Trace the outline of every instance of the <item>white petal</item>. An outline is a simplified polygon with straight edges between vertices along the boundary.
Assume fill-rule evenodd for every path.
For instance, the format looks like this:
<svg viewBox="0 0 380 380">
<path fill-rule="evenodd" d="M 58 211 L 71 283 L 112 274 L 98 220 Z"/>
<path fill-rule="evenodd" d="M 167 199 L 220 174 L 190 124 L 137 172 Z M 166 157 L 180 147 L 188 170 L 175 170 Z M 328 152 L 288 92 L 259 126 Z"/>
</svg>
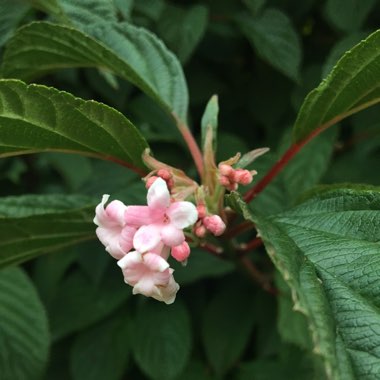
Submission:
<svg viewBox="0 0 380 380">
<path fill-rule="evenodd" d="M 193 224 L 197 221 L 198 217 L 198 213 L 194 204 L 186 201 L 180 202 L 174 202 L 168 209 L 166 213 L 169 217 L 171 224 L 180 229 L 185 228 Z"/>
<path fill-rule="evenodd" d="M 123 269 L 127 267 L 128 265 L 142 262 L 142 254 L 136 251 L 132 251 L 126 255 L 121 259 L 117 262 L 117 264 L 119 267 Z"/>
<path fill-rule="evenodd" d="M 133 245 L 136 250 L 142 253 L 148 252 L 152 249 L 157 246 L 161 239 L 160 235 L 159 228 L 154 225 L 149 225 L 147 226 L 143 226 L 138 229 L 134 236 L 133 241 Z"/>
<path fill-rule="evenodd" d="M 148 190 L 147 199 L 148 206 L 153 209 L 163 209 L 169 207 L 170 203 L 170 194 L 165 181 L 161 178 L 157 178 Z"/>
<path fill-rule="evenodd" d="M 99 226 L 102 224 L 103 220 L 107 218 L 104 207 L 110 196 L 111 195 L 105 194 L 104 194 L 101 201 L 97 206 L 95 210 L 95 216 L 93 220 L 94 223 Z"/>
</svg>

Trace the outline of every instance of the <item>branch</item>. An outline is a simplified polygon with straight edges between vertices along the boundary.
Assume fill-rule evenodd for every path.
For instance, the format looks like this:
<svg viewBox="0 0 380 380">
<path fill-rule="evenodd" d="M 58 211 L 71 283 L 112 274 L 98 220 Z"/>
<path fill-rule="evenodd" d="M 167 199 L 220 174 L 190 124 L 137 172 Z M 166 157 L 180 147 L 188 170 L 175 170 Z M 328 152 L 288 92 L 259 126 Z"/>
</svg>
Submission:
<svg viewBox="0 0 380 380">
<path fill-rule="evenodd" d="M 186 143 L 191 154 L 198 172 L 201 178 L 203 177 L 203 168 L 204 166 L 202 154 L 200 149 L 192 134 L 188 128 L 186 124 L 184 124 L 173 112 L 173 116 L 176 122 L 176 124 L 182 136 Z"/>
<path fill-rule="evenodd" d="M 349 116 L 380 102 L 380 98 L 376 98 L 371 101 L 352 108 L 352 109 L 333 118 L 320 126 L 314 130 L 305 138 L 299 142 L 292 145 L 262 179 L 251 189 L 245 194 L 243 199 L 248 203 L 254 199 L 260 192 L 264 190 L 269 183 L 276 177 L 289 162 L 305 145 L 316 137 L 322 132 L 328 128 L 334 125 Z"/>
</svg>

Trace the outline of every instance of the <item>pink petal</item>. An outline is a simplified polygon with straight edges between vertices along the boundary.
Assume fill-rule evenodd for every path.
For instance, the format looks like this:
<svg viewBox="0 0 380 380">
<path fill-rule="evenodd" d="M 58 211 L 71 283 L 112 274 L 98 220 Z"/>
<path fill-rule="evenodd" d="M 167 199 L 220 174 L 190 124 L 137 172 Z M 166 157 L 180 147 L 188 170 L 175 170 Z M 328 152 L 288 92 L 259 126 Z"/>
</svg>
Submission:
<svg viewBox="0 0 380 380">
<path fill-rule="evenodd" d="M 169 218 L 171 223 L 177 228 L 182 229 L 187 227 L 193 224 L 197 221 L 198 217 L 198 213 L 195 205 L 190 202 L 184 201 L 180 202 L 176 202 L 172 203 L 166 212 Z"/>
<path fill-rule="evenodd" d="M 109 218 L 121 226 L 125 225 L 124 217 L 124 213 L 127 207 L 124 204 L 124 203 L 118 200 L 114 200 L 109 204 L 108 205 L 105 210 Z"/>
<path fill-rule="evenodd" d="M 123 250 L 120 245 L 120 227 L 110 228 L 98 227 L 96 230 L 96 234 L 100 241 L 105 247 L 107 252 L 109 252 L 114 258 L 119 259 L 125 255 L 126 251 Z"/>
<path fill-rule="evenodd" d="M 175 281 L 173 276 L 171 275 L 170 279 L 167 285 L 163 287 L 158 287 L 159 289 L 159 293 L 152 296 L 154 298 L 159 301 L 165 302 L 167 304 L 172 304 L 175 300 L 177 291 L 178 291 L 180 287 L 179 286 Z M 172 269 L 171 272 L 173 271 Z"/>
<path fill-rule="evenodd" d="M 139 227 L 143 225 L 145 225 L 150 224 L 154 222 L 151 217 L 151 212 L 148 206 L 128 206 L 125 211 L 124 215 L 124 219 L 127 224 L 132 226 Z"/>
<path fill-rule="evenodd" d="M 162 227 L 160 231 L 162 241 L 163 241 L 165 245 L 170 246 L 170 247 L 177 246 L 184 242 L 185 238 L 185 237 L 182 231 L 171 224 L 167 224 Z"/>
<path fill-rule="evenodd" d="M 181 262 L 186 261 L 190 254 L 190 248 L 187 242 L 186 241 L 181 244 L 172 248 L 171 253 L 171 254 L 177 261 Z"/>
<path fill-rule="evenodd" d="M 149 225 L 147 226 L 143 226 L 138 229 L 134 236 L 133 241 L 133 245 L 136 250 L 142 253 L 147 252 L 157 246 L 161 239 L 159 229 L 156 225 Z"/>
<path fill-rule="evenodd" d="M 161 178 L 157 178 L 151 186 L 148 191 L 147 197 L 147 201 L 149 208 L 154 209 L 166 209 L 170 204 L 170 194 L 165 181 Z"/>
<path fill-rule="evenodd" d="M 106 224 L 108 220 L 108 217 L 105 211 L 104 207 L 109 198 L 110 195 L 106 194 L 104 194 L 101 201 L 97 206 L 95 210 L 95 216 L 93 220 L 94 223 L 99 226 L 102 225 Z"/>
<path fill-rule="evenodd" d="M 162 272 L 169 268 L 169 265 L 167 261 L 160 256 L 156 254 L 152 253 L 146 253 L 144 256 L 144 261 L 146 265 L 149 270 L 158 272 Z"/>
<path fill-rule="evenodd" d="M 128 252 L 132 249 L 133 245 L 133 239 L 135 234 L 137 230 L 135 227 L 127 226 L 125 226 L 122 230 L 120 236 L 119 243 L 124 252 Z"/>
<path fill-rule="evenodd" d="M 117 264 L 120 268 L 124 269 L 128 267 L 129 266 L 133 266 L 137 264 L 142 263 L 142 256 L 140 252 L 136 251 L 132 251 L 126 255 L 121 259 L 117 262 Z"/>
</svg>

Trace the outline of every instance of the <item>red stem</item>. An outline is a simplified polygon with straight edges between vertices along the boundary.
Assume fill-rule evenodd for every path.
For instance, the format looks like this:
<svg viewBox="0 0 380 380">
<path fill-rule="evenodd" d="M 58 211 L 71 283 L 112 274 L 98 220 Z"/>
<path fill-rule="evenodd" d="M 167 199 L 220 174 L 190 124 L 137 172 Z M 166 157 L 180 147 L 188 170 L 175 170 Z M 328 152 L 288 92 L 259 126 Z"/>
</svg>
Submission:
<svg viewBox="0 0 380 380">
<path fill-rule="evenodd" d="M 242 243 L 238 249 L 237 248 L 238 252 L 247 252 L 251 250 L 253 250 L 261 246 L 263 243 L 261 238 L 255 238 L 247 243 Z"/>
<path fill-rule="evenodd" d="M 200 244 L 200 247 L 204 249 L 208 252 L 218 257 L 223 258 L 221 255 L 223 253 L 223 249 L 220 247 L 207 242 L 204 242 Z"/>
<path fill-rule="evenodd" d="M 141 177 L 143 177 L 147 175 L 148 173 L 142 169 L 138 168 L 133 165 L 114 157 L 108 156 L 101 156 L 98 158 L 102 158 L 109 161 L 116 163 L 129 169 L 133 171 Z"/>
<path fill-rule="evenodd" d="M 248 257 L 244 256 L 240 258 L 240 262 L 252 279 L 252 280 L 260 285 L 262 289 L 269 293 L 273 295 L 278 295 L 278 293 L 277 289 L 272 286 L 271 283 L 270 278 L 266 275 L 260 272 Z"/>
<path fill-rule="evenodd" d="M 360 104 L 359 106 L 355 107 L 344 113 L 338 115 L 320 126 L 314 130 L 305 138 L 298 143 L 293 144 L 290 147 L 280 159 L 270 170 L 258 183 L 258 184 L 248 191 L 244 196 L 244 200 L 248 203 L 254 199 L 256 195 L 260 193 L 276 176 L 287 164 L 299 151 L 300 149 L 326 129 L 342 120 L 347 117 L 380 102 L 380 96 L 366 103 Z"/>
<path fill-rule="evenodd" d="M 247 220 L 237 225 L 230 228 L 223 234 L 223 238 L 231 238 L 236 236 L 242 233 L 251 230 L 253 227 L 254 229 L 254 224 L 250 221 Z"/>
<path fill-rule="evenodd" d="M 204 168 L 203 157 L 201 151 L 194 137 L 189 129 L 186 124 L 184 124 L 173 112 L 173 116 L 176 122 L 176 124 L 189 149 L 190 153 L 191 154 L 198 172 L 201 178 L 203 177 L 203 166 Z"/>
</svg>

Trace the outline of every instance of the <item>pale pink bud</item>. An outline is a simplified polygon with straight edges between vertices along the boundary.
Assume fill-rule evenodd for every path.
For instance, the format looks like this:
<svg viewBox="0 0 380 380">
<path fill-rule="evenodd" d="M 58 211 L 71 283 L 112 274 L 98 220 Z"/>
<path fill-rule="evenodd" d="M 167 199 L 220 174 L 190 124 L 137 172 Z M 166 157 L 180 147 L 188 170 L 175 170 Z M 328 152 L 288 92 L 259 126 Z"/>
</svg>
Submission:
<svg viewBox="0 0 380 380">
<path fill-rule="evenodd" d="M 228 188 L 231 186 L 231 183 L 228 177 L 226 176 L 220 176 L 219 179 L 220 184 L 225 187 Z"/>
<path fill-rule="evenodd" d="M 226 228 L 226 226 L 220 216 L 216 215 L 211 215 L 213 216 L 208 216 L 203 219 L 203 223 L 207 230 L 211 232 L 213 235 L 218 236 L 222 235 Z"/>
<path fill-rule="evenodd" d="M 201 225 L 196 227 L 195 228 L 194 232 L 197 237 L 201 238 L 205 237 L 205 236 L 207 232 L 206 228 L 204 227 L 206 226 Z"/>
<path fill-rule="evenodd" d="M 245 185 L 247 185 L 252 182 L 253 178 L 252 174 L 247 170 L 243 169 L 236 169 L 234 173 L 234 180 L 240 184 Z"/>
<path fill-rule="evenodd" d="M 234 183 L 230 183 L 227 187 L 226 185 L 227 190 L 232 191 L 236 191 L 238 187 L 238 185 L 235 181 Z"/>
<path fill-rule="evenodd" d="M 146 182 L 146 185 L 145 185 L 148 190 L 151 186 L 158 178 L 157 176 L 152 176 L 148 178 Z"/>
<path fill-rule="evenodd" d="M 174 186 L 174 180 L 171 178 L 167 180 L 166 181 L 168 188 L 169 189 L 171 190 Z"/>
<path fill-rule="evenodd" d="M 190 254 L 190 248 L 187 242 L 183 242 L 183 243 L 177 246 L 173 247 L 171 251 L 171 255 L 178 261 L 181 262 L 186 260 Z"/>
<path fill-rule="evenodd" d="M 230 165 L 223 164 L 219 164 L 218 169 L 219 167 L 219 171 L 222 176 L 227 176 L 227 177 L 231 176 L 234 170 Z"/>
<path fill-rule="evenodd" d="M 206 215 L 206 208 L 204 204 L 200 204 L 197 206 L 197 210 L 199 219 L 201 219 L 205 217 Z"/>
<path fill-rule="evenodd" d="M 158 169 L 157 176 L 159 176 L 160 177 L 166 181 L 167 181 L 172 178 L 172 174 L 168 171 L 170 170 L 164 169 L 160 169 L 159 171 Z"/>
</svg>

